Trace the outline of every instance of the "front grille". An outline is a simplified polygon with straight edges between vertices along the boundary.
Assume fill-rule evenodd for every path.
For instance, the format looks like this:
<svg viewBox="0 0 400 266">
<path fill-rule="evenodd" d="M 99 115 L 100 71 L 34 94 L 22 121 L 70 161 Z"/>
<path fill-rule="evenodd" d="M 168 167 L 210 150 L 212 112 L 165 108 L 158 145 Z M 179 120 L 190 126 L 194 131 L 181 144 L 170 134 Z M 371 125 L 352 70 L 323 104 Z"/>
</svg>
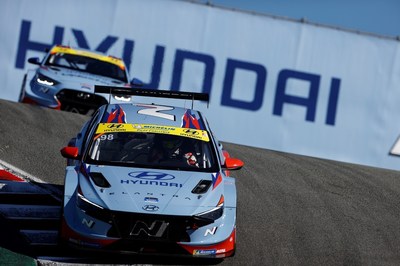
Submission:
<svg viewBox="0 0 400 266">
<path fill-rule="evenodd" d="M 57 99 L 61 102 L 61 110 L 69 111 L 84 114 L 88 114 L 89 111 L 94 111 L 98 109 L 101 105 L 107 104 L 107 100 L 101 96 L 95 94 L 72 90 L 70 89 L 64 89 L 59 91 L 56 95 Z"/>
<path fill-rule="evenodd" d="M 112 218 L 112 226 L 107 235 L 110 237 L 117 237 L 129 240 L 153 241 L 170 242 L 189 242 L 190 240 L 187 230 L 191 228 L 191 217 L 172 216 L 162 215 L 150 215 L 134 213 L 114 212 L 111 214 Z"/>
<path fill-rule="evenodd" d="M 87 215 L 110 224 L 110 228 L 107 233 L 107 237 L 119 238 L 122 240 L 143 242 L 143 241 L 167 243 L 180 242 L 190 242 L 190 237 L 188 232 L 215 222 L 213 220 L 204 218 L 197 216 L 184 216 L 166 215 L 148 214 L 117 211 L 96 208 L 77 197 L 77 205 L 80 209 L 84 210 Z"/>
</svg>

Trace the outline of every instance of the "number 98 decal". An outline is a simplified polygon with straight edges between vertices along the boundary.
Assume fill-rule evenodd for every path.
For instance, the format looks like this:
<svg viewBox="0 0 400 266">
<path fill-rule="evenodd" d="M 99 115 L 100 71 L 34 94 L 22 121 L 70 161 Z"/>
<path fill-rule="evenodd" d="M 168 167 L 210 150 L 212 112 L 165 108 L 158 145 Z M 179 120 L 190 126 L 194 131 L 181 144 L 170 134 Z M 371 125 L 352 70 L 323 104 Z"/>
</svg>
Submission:
<svg viewBox="0 0 400 266">
<path fill-rule="evenodd" d="M 112 140 L 114 139 L 114 135 L 112 134 L 104 134 L 102 135 L 98 138 L 102 141 L 108 140 Z"/>
</svg>

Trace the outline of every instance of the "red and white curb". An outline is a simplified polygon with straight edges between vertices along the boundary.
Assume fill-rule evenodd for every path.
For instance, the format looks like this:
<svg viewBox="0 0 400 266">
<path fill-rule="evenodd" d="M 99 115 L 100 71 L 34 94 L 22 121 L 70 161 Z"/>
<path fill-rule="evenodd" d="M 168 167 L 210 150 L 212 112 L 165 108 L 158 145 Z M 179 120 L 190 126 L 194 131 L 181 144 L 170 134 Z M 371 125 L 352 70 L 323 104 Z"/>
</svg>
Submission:
<svg viewBox="0 0 400 266">
<path fill-rule="evenodd" d="M 0 180 L 5 181 L 23 182 L 27 182 L 25 180 L 13 174 L 2 167 L 0 165 Z"/>
<path fill-rule="evenodd" d="M 44 181 L 8 163 L 1 160 L 0 161 L 0 181 L 7 182 L 26 182 L 30 183 L 40 190 L 43 190 L 43 192 L 50 194 L 55 198 L 59 200 L 61 199 L 60 191 L 56 189 L 52 189 L 52 186 L 47 186 L 45 190 L 41 184 L 47 184 Z M 1 187 L 1 182 L 0 184 L 0 189 Z"/>
<path fill-rule="evenodd" d="M 10 164 L 2 160 L 0 160 L 0 169 L 1 171 L 2 169 L 5 176 L 6 177 L 14 176 L 18 178 L 16 179 L 21 179 L 28 182 L 31 181 L 37 183 L 45 183 L 44 181 Z M 18 181 L 16 180 L 9 180 L 12 181 Z M 5 173 L 9 173 L 10 175 L 9 175 Z"/>
</svg>

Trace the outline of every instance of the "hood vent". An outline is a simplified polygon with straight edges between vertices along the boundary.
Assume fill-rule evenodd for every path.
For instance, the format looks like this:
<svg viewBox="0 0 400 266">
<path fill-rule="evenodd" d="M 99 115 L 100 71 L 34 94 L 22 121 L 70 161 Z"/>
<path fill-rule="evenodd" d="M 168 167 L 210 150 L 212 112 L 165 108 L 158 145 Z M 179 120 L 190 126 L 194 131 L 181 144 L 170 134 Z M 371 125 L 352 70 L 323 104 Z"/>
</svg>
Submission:
<svg viewBox="0 0 400 266">
<path fill-rule="evenodd" d="M 212 183 L 212 181 L 210 180 L 201 180 L 191 192 L 194 194 L 203 194 L 207 192 Z"/>
<path fill-rule="evenodd" d="M 107 188 L 111 187 L 111 186 L 102 173 L 94 172 L 90 172 L 89 174 L 92 180 L 98 187 Z"/>
</svg>

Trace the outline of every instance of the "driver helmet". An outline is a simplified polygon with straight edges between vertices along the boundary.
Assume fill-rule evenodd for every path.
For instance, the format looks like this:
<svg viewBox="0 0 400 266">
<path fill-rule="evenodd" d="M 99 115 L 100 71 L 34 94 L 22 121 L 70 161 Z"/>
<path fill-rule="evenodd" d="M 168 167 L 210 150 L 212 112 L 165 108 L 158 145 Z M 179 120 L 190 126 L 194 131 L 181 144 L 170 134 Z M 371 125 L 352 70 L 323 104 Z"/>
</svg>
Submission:
<svg viewBox="0 0 400 266">
<path fill-rule="evenodd" d="M 164 149 L 168 151 L 174 151 L 180 147 L 182 143 L 182 141 L 179 137 L 168 135 L 164 135 L 161 140 L 161 144 Z"/>
</svg>

